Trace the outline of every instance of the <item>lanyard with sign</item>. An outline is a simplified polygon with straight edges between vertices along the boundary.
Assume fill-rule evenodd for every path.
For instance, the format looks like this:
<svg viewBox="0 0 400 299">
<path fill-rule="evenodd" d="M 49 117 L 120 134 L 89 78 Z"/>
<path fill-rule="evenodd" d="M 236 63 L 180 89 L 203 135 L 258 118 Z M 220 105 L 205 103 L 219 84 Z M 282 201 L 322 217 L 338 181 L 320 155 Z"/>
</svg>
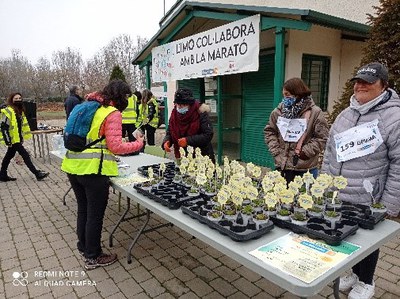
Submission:
<svg viewBox="0 0 400 299">
<path fill-rule="evenodd" d="M 334 135 L 337 157 L 336 157 L 338 162 L 342 162 L 350 160 L 355 158 L 362 157 L 375 152 L 378 147 L 383 143 L 383 140 L 378 127 L 378 122 L 380 122 L 376 119 L 372 121 L 355 127 L 347 130 L 341 133 Z"/>
<path fill-rule="evenodd" d="M 277 122 L 277 126 L 284 141 L 289 142 L 296 142 L 299 140 L 306 130 L 307 126 L 307 120 L 305 119 L 289 119 L 279 116 Z"/>
</svg>

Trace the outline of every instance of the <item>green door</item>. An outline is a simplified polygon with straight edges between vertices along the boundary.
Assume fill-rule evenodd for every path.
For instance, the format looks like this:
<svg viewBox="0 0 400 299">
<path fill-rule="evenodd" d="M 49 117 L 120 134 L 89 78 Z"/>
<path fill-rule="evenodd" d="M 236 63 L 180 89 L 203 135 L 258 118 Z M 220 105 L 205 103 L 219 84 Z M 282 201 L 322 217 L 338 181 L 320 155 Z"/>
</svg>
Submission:
<svg viewBox="0 0 400 299">
<path fill-rule="evenodd" d="M 267 55 L 265 56 L 260 56 L 259 67 L 259 71 L 246 73 L 242 76 L 243 101 L 242 108 L 242 132 L 241 159 L 245 162 L 252 162 L 256 164 L 273 168 L 274 164 L 273 158 L 269 152 L 264 141 L 264 134 L 263 130 L 269 119 L 270 114 L 273 110 L 274 62 L 274 55 Z"/>
<path fill-rule="evenodd" d="M 191 89 L 193 93 L 195 99 L 197 99 L 201 101 L 199 102 L 204 102 L 204 79 L 202 78 L 197 78 L 193 79 L 183 80 L 178 81 L 178 88 L 184 88 Z"/>
</svg>

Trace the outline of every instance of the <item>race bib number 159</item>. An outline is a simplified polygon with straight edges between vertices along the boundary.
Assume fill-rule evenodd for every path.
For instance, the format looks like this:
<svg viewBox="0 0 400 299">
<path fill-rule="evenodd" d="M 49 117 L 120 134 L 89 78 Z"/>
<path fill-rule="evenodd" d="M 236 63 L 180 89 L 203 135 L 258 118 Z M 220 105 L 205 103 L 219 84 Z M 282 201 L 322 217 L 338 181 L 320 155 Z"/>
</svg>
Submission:
<svg viewBox="0 0 400 299">
<path fill-rule="evenodd" d="M 383 142 L 378 126 L 378 120 L 376 120 L 363 124 L 347 130 L 334 136 L 335 143 L 337 156 L 337 161 L 342 162 L 367 155 L 375 152 L 376 150 Z"/>
</svg>

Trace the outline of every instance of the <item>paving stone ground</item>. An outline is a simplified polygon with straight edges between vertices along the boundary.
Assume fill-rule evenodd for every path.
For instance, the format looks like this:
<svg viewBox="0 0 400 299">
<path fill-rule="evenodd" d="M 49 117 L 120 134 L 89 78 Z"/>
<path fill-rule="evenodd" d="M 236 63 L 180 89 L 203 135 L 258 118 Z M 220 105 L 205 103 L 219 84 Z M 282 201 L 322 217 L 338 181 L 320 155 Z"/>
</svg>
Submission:
<svg viewBox="0 0 400 299">
<path fill-rule="evenodd" d="M 54 160 L 51 164 L 43 162 L 41 158 L 32 159 L 37 168 L 50 172 L 50 177 L 38 183 L 25 165 L 19 166 L 12 162 L 8 174 L 19 179 L 14 182 L 0 183 L 0 298 L 138 298 L 210 298 L 253 298 L 257 299 L 272 298 L 297 298 L 211 247 L 176 227 L 167 227 L 141 236 L 133 251 L 135 258 L 131 264 L 126 263 L 126 251 L 134 232 L 139 228 L 142 222 L 138 219 L 122 223 L 115 236 L 113 249 L 108 247 L 108 236 L 122 212 L 118 211 L 117 195 L 110 192 L 110 198 L 105 217 L 102 242 L 105 250 L 119 254 L 119 261 L 110 266 L 89 271 L 84 270 L 82 261 L 76 249 L 76 202 L 71 192 L 67 197 L 67 206 L 62 205 L 62 198 L 69 187 L 68 179 Z M 382 247 L 375 278 L 376 286 L 376 298 L 388 299 L 400 298 L 400 235 Z M 333 298 L 333 291 L 330 284 L 313 298 Z M 163 219 L 153 215 L 150 225 L 165 223 Z M 5 147 L 0 147 L 0 158 L 4 157 Z M 161 130 L 157 134 L 158 145 L 163 134 Z M 16 276 L 22 272 L 28 273 L 28 277 Z M 32 149 L 32 141 L 26 141 L 27 147 Z M 126 202 L 122 200 L 122 211 Z M 347 298 L 346 294 L 341 294 L 341 298 Z"/>
</svg>

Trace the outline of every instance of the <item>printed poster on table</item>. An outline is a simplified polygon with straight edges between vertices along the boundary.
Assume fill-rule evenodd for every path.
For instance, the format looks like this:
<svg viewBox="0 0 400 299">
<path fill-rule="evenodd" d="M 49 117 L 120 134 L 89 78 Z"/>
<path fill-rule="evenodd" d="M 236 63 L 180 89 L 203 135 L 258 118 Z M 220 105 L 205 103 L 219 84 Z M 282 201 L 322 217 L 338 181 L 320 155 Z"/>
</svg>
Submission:
<svg viewBox="0 0 400 299">
<path fill-rule="evenodd" d="M 152 49 L 152 82 L 162 82 L 187 79 L 239 73 L 257 71 L 259 66 L 260 15 L 255 15 L 200 33 L 156 47 Z"/>
<path fill-rule="evenodd" d="M 383 140 L 378 127 L 378 122 L 380 122 L 376 119 L 372 121 L 349 129 L 341 133 L 334 135 L 334 137 L 337 155 L 337 161 L 342 162 L 350 160 L 355 158 L 362 157 L 375 152 L 378 147 L 383 143 Z"/>
<path fill-rule="evenodd" d="M 314 240 L 304 236 L 292 232 L 288 234 L 256 249 L 248 253 L 267 264 L 279 269 L 288 274 L 307 283 L 310 283 L 322 275 L 330 269 L 334 267 L 360 248 L 360 246 L 344 241 L 338 246 L 331 246 L 319 241 Z"/>
</svg>

